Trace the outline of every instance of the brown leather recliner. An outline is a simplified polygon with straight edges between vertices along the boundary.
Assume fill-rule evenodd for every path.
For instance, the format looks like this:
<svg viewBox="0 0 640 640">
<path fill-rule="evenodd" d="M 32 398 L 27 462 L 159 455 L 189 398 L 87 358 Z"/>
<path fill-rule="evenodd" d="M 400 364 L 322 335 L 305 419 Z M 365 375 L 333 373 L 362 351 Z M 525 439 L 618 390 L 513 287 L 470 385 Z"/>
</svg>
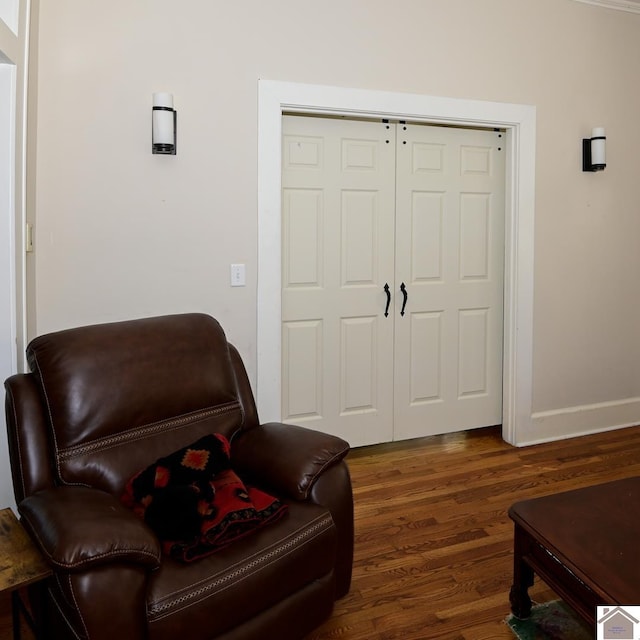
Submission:
<svg viewBox="0 0 640 640">
<path fill-rule="evenodd" d="M 55 571 L 46 586 L 46 604 L 38 614 L 52 638 L 181 640 L 300 639 L 330 615 L 335 600 L 349 591 L 353 552 L 353 502 L 349 473 L 344 458 L 350 448 L 344 440 L 308 429 L 276 423 L 260 424 L 247 376 L 240 357 L 214 318 L 199 314 L 185 314 L 82 327 L 34 338 L 27 350 L 31 373 L 14 375 L 6 381 L 6 412 L 14 489 L 21 520 Z M 162 554 L 159 540 L 142 520 L 119 501 L 127 481 L 147 465 L 209 433 L 221 433 L 231 441 L 231 467 L 243 480 L 287 502 L 287 515 L 218 551 L 192 563 L 180 563 Z"/>
</svg>

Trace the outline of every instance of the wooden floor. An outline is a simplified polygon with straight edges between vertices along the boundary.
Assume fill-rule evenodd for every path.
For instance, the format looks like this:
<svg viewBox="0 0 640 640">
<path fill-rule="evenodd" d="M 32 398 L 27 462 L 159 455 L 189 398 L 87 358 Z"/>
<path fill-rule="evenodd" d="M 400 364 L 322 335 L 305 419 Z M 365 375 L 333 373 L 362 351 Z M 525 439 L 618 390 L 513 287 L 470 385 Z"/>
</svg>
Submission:
<svg viewBox="0 0 640 640">
<path fill-rule="evenodd" d="M 514 640 L 504 621 L 509 613 L 508 595 L 512 576 L 512 525 L 506 509 L 515 501 L 640 474 L 640 426 L 606 433 L 524 448 L 513 448 L 502 441 L 499 429 L 494 428 L 359 449 L 350 454 L 349 461 L 354 489 L 356 538 L 352 590 L 336 605 L 333 617 L 307 640 Z M 557 598 L 538 578 L 530 593 L 534 601 L 542 602 Z"/>
<path fill-rule="evenodd" d="M 505 512 L 514 501 L 640 474 L 640 426 L 611 432 L 518 449 L 503 443 L 499 429 L 493 428 L 358 449 L 349 454 L 355 501 L 356 535 L 352 590 L 336 605 L 333 617 L 306 640 L 514 640 L 504 621 L 509 612 L 508 593 L 511 583 L 513 526 Z M 9 598 L 0 598 L 0 640 L 11 639 Z M 557 597 L 538 579 L 530 592 L 534 600 L 541 602 Z"/>
</svg>

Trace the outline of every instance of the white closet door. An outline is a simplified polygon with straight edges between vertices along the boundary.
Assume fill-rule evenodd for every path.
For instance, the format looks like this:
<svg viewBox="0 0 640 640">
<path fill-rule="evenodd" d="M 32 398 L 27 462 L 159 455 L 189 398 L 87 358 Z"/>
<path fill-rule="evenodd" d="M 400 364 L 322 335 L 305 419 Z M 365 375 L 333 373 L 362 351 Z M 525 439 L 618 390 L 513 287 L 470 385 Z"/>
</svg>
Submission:
<svg viewBox="0 0 640 640">
<path fill-rule="evenodd" d="M 393 440 L 393 315 L 385 316 L 386 295 L 383 286 L 394 287 L 395 127 L 380 123 L 287 115 L 283 120 L 282 338 L 282 414 L 284 420 L 345 437 L 353 447 Z"/>
<path fill-rule="evenodd" d="M 420 125 L 399 125 L 397 137 L 396 279 L 395 302 L 395 401 L 394 439 L 404 439 L 496 424 L 502 422 L 503 282 L 505 158 L 503 133 Z M 408 296 L 403 316 L 401 310 L 404 297 L 399 288 L 403 283 Z"/>
<path fill-rule="evenodd" d="M 498 424 L 502 421 L 502 318 L 504 231 L 504 140 L 498 132 L 287 115 L 283 120 L 282 419 L 342 436 L 356 446 Z M 387 299 L 384 286 L 388 283 L 391 302 L 388 316 L 384 315 Z"/>
</svg>

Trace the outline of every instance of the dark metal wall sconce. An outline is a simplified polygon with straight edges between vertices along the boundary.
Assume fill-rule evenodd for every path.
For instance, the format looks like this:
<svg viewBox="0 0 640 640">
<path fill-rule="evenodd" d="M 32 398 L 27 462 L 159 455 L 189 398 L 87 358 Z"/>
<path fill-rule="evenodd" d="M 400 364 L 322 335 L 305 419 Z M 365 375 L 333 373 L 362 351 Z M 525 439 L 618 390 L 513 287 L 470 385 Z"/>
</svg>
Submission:
<svg viewBox="0 0 640 640">
<path fill-rule="evenodd" d="M 152 153 L 157 154 L 176 155 L 176 146 L 177 114 L 173 107 L 173 95 L 169 93 L 153 93 L 152 121 Z"/>
<path fill-rule="evenodd" d="M 605 150 L 606 144 L 605 128 L 593 128 L 591 138 L 583 139 L 583 171 L 593 172 L 605 170 L 606 165 L 606 154 Z"/>
</svg>

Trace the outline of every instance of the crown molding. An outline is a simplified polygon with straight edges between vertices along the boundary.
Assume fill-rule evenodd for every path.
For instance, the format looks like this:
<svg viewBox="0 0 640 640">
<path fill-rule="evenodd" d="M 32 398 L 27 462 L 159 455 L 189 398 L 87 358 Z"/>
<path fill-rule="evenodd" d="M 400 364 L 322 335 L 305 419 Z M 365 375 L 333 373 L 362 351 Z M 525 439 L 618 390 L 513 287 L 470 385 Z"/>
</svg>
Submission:
<svg viewBox="0 0 640 640">
<path fill-rule="evenodd" d="M 631 13 L 640 14 L 640 3 L 632 0 L 575 0 L 575 1 L 611 9 L 623 11 Z"/>
</svg>

